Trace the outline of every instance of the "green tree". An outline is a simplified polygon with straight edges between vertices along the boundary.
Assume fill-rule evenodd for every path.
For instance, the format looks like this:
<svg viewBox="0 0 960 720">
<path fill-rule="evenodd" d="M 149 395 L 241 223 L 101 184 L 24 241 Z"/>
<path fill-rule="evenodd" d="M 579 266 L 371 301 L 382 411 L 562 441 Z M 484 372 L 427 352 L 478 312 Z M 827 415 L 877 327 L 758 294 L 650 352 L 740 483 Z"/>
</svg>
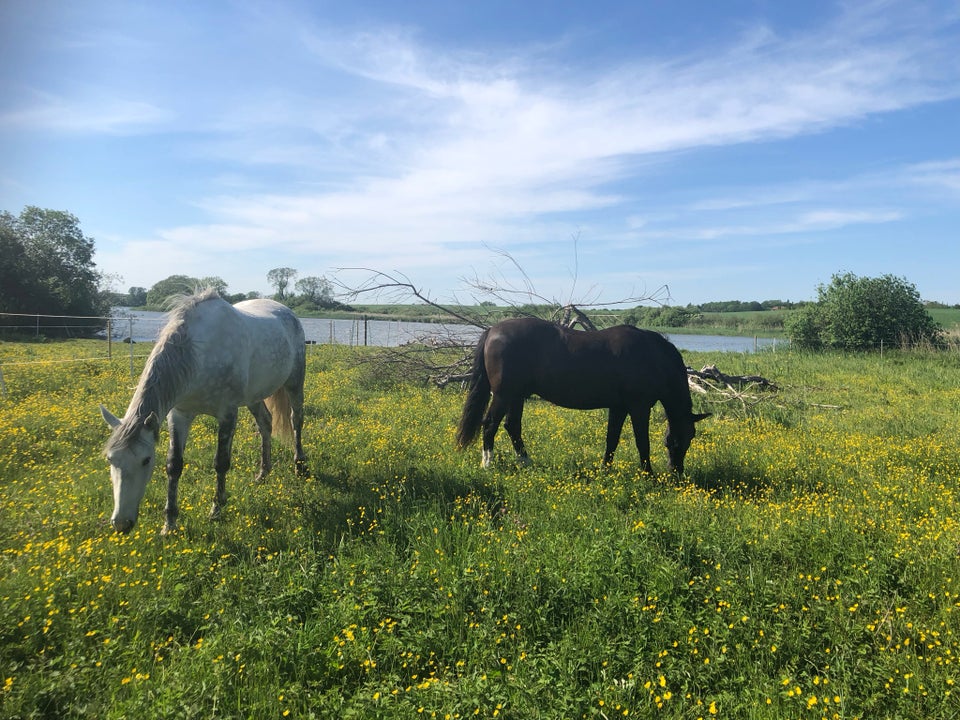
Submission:
<svg viewBox="0 0 960 720">
<path fill-rule="evenodd" d="M 884 344 L 889 346 L 917 342 L 926 342 L 936 345 L 942 341 L 942 330 L 934 321 L 925 308 L 914 285 L 903 278 L 887 275 L 877 278 L 859 277 L 851 273 L 833 275 L 829 285 L 819 285 L 817 302 L 803 307 L 787 320 L 786 327 L 792 343 L 800 348 L 875 349 Z"/>
<path fill-rule="evenodd" d="M 128 289 L 128 296 L 127 301 L 131 307 L 139 307 L 145 305 L 147 301 L 147 289 L 139 286 L 133 286 Z"/>
<path fill-rule="evenodd" d="M 78 219 L 68 212 L 26 206 L 18 217 L 6 212 L 0 213 L 0 249 L 3 259 L 0 307 L 7 312 L 22 312 L 52 315 L 101 316 L 108 312 L 106 297 L 100 290 L 101 277 L 93 260 L 95 241 L 83 234 Z"/>
<path fill-rule="evenodd" d="M 227 283 L 221 278 L 217 276 L 208 276 L 200 278 L 177 274 L 170 276 L 154 284 L 146 294 L 145 305 L 154 308 L 165 308 L 170 298 L 175 296 L 192 294 L 200 290 L 211 289 L 216 290 L 221 297 L 229 301 L 230 297 L 227 293 Z"/>
<path fill-rule="evenodd" d="M 218 276 L 207 276 L 199 280 L 199 287 L 205 289 L 214 289 L 222 298 L 227 296 L 228 283 Z"/>
<path fill-rule="evenodd" d="M 0 264 L 0 312 L 14 313 L 27 311 L 32 298 L 30 263 L 25 247 L 15 227 L 10 221 L 10 216 L 5 213 L 0 216 L 0 257 L 4 258 Z"/>
<path fill-rule="evenodd" d="M 310 303 L 319 307 L 325 307 L 333 304 L 333 288 L 329 280 L 323 277 L 309 276 L 297 280 L 295 284 L 295 289 Z"/>
<path fill-rule="evenodd" d="M 268 282 L 277 290 L 276 295 L 278 300 L 284 300 L 286 296 L 286 291 L 289 284 L 297 275 L 298 271 L 292 268 L 287 267 L 273 268 L 268 272 L 267 277 Z"/>
<path fill-rule="evenodd" d="M 202 286 L 199 279 L 184 275 L 177 274 L 168 277 L 154 284 L 146 294 L 146 305 L 155 308 L 165 308 L 169 298 L 180 295 L 191 294 Z"/>
</svg>

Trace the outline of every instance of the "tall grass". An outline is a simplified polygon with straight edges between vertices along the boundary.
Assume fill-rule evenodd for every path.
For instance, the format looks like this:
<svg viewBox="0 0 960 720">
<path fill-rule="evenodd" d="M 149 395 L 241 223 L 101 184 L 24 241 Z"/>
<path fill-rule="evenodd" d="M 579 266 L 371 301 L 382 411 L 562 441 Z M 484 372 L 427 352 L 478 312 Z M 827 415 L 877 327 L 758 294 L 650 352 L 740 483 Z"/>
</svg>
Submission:
<svg viewBox="0 0 960 720">
<path fill-rule="evenodd" d="M 131 535 L 115 535 L 107 524 L 112 504 L 97 402 L 122 412 L 132 392 L 127 361 L 10 367 L 0 416 L 0 715 L 6 717 L 390 717 L 956 718 L 960 651 L 960 448 L 955 430 L 960 399 L 960 362 L 951 354 L 809 356 L 792 353 L 685 357 L 690 365 L 716 363 L 726 372 L 763 374 L 783 388 L 755 405 L 697 402 L 716 416 L 702 423 L 687 460 L 688 478 L 640 475 L 628 428 L 612 468 L 600 469 L 605 414 L 562 410 L 534 399 L 523 416 L 533 467 L 517 467 L 502 436 L 494 471 L 479 470 L 479 449 L 453 452 L 453 432 L 463 397 L 457 390 L 370 384 L 344 348 L 311 348 L 305 435 L 313 478 L 297 478 L 290 449 L 276 446 L 274 473 L 255 486 L 258 446 L 253 419 L 244 414 L 235 441 L 229 505 L 219 523 L 205 517 L 213 489 L 214 423 L 198 421 L 188 446 L 178 535 L 160 536 L 165 484 L 158 469 Z M 70 344 L 26 347 L 5 344 L 0 357 L 8 363 L 22 351 L 42 360 L 73 352 Z M 667 465 L 657 437 L 654 468 Z"/>
</svg>

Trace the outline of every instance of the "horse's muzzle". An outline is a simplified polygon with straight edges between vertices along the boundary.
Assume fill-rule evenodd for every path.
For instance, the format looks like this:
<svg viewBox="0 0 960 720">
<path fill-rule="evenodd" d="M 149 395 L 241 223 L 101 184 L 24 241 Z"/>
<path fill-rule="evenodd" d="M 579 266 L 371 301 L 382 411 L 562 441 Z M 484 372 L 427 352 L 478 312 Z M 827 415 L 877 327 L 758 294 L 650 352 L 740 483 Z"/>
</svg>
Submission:
<svg viewBox="0 0 960 720">
<path fill-rule="evenodd" d="M 129 532 L 134 527 L 136 520 L 128 520 L 114 519 L 111 521 L 114 529 L 117 532 L 125 534 Z"/>
</svg>

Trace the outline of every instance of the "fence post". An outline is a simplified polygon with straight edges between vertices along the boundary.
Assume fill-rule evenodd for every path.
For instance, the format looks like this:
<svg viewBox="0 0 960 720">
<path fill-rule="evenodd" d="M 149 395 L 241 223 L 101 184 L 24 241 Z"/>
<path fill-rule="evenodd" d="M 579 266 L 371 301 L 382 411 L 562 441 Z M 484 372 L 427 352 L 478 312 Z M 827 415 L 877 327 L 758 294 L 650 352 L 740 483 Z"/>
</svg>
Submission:
<svg viewBox="0 0 960 720">
<path fill-rule="evenodd" d="M 134 344 L 132 334 L 133 336 L 133 318 L 129 317 L 129 361 L 131 381 L 134 379 Z"/>
<path fill-rule="evenodd" d="M 108 345 L 108 359 L 112 359 L 112 319 L 108 317 L 106 330 Z"/>
</svg>

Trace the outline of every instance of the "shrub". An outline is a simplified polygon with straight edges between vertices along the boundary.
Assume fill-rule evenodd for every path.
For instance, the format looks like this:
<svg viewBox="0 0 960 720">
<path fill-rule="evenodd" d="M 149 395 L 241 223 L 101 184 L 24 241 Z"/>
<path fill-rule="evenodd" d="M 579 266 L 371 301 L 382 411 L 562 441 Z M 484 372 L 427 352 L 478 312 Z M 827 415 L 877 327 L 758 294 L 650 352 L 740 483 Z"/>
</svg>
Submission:
<svg viewBox="0 0 960 720">
<path fill-rule="evenodd" d="M 887 275 L 877 278 L 859 277 L 851 273 L 833 275 L 829 285 L 818 286 L 818 301 L 804 307 L 788 319 L 786 326 L 791 341 L 796 347 L 810 349 L 830 348 L 854 350 L 874 349 L 883 345 L 901 345 L 918 342 L 939 345 L 942 341 L 942 328 L 934 322 L 921 301 L 915 286 L 903 278 Z"/>
</svg>

